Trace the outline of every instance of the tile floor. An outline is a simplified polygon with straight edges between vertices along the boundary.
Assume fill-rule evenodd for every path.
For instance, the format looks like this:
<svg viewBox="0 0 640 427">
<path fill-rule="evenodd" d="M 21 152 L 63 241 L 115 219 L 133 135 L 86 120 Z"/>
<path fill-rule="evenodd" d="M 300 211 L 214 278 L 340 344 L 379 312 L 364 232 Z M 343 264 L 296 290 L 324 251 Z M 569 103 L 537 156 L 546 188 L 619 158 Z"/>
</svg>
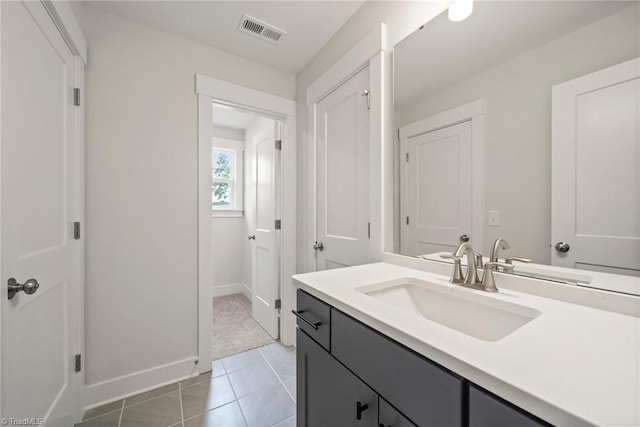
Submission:
<svg viewBox="0 0 640 427">
<path fill-rule="evenodd" d="M 84 418 L 76 427 L 141 427 L 250 426 L 270 426 L 287 427 L 296 425 L 295 397 L 296 393 L 296 359 L 294 347 L 287 348 L 278 343 L 268 345 L 214 361 L 212 372 L 169 385 L 86 411 Z"/>
</svg>

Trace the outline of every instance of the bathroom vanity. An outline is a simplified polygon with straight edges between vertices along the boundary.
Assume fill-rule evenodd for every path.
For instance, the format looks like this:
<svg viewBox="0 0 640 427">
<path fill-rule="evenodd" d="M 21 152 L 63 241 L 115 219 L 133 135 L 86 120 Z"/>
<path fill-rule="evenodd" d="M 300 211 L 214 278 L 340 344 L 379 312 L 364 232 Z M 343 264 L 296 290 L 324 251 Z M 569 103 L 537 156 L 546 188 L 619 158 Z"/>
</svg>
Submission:
<svg viewBox="0 0 640 427">
<path fill-rule="evenodd" d="M 387 262 L 293 276 L 297 288 L 298 426 L 350 425 L 392 426 L 468 426 L 615 425 L 640 425 L 640 298 L 589 289 L 585 289 L 495 272 L 499 293 L 468 289 L 448 282 L 446 264 L 388 255 Z"/>
</svg>

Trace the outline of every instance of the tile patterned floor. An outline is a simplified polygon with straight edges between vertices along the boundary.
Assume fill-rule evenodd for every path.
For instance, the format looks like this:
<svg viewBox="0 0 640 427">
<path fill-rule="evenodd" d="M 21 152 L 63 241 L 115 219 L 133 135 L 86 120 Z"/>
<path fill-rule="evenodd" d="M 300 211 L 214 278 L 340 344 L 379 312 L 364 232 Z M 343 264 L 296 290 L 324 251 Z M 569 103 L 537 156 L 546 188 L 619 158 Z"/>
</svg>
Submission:
<svg viewBox="0 0 640 427">
<path fill-rule="evenodd" d="M 213 370 L 208 373 L 86 411 L 84 418 L 76 427 L 171 427 L 250 426 L 274 426 L 283 427 L 296 425 L 295 402 L 296 389 L 295 368 L 296 362 L 295 349 L 284 347 L 279 342 L 212 362 Z"/>
</svg>

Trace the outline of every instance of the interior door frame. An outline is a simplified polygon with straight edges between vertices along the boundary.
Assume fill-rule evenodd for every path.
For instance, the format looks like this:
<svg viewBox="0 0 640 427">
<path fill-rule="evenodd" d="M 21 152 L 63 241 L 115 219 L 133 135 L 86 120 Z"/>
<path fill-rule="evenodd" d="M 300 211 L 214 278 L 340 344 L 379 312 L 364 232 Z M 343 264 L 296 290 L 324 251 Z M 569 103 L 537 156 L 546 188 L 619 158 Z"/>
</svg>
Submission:
<svg viewBox="0 0 640 427">
<path fill-rule="evenodd" d="M 386 39 L 386 27 L 384 23 L 380 23 L 311 85 L 306 89 L 306 104 L 308 117 L 307 128 L 302 147 L 302 158 L 306 166 L 302 176 L 303 198 L 302 203 L 306 211 L 303 215 L 303 233 L 301 255 L 301 271 L 316 271 L 316 256 L 312 247 L 315 240 L 317 226 L 317 179 L 316 164 L 317 134 L 316 118 L 317 104 L 331 92 L 362 70 L 369 66 L 370 108 L 369 133 L 369 208 L 371 227 L 371 233 L 369 243 L 369 263 L 381 260 L 385 244 L 389 239 L 385 236 L 386 226 L 393 215 L 393 207 L 383 203 L 386 194 L 391 194 L 393 182 L 393 169 L 388 163 L 392 157 L 392 146 L 389 142 L 390 124 L 384 113 L 391 103 L 391 62 Z"/>
<path fill-rule="evenodd" d="M 213 280 L 211 198 L 210 184 L 213 128 L 211 117 L 214 102 L 253 111 L 281 121 L 283 130 L 282 135 L 280 194 L 288 196 L 281 198 L 279 209 L 282 226 L 280 233 L 279 269 L 281 273 L 279 280 L 279 292 L 282 302 L 280 322 L 280 340 L 285 345 L 295 344 L 295 321 L 291 311 L 295 306 L 295 293 L 290 279 L 296 270 L 296 101 L 203 75 L 195 74 L 195 92 L 197 96 L 198 110 L 198 171 L 197 176 L 198 200 L 198 345 L 196 350 L 198 358 L 205 363 L 201 368 L 203 372 L 211 369 L 212 324 L 211 286 Z"/>
<path fill-rule="evenodd" d="M 405 218 L 408 214 L 407 197 L 408 199 L 407 188 L 408 172 L 406 162 L 402 161 L 402 156 L 407 153 L 409 138 L 467 121 L 471 121 L 472 173 L 472 210 L 471 234 L 473 244 L 478 252 L 483 251 L 484 223 L 484 120 L 485 103 L 483 98 L 473 101 L 403 126 L 399 128 L 400 154 L 398 160 L 400 172 L 400 218 Z M 400 246 L 402 253 L 407 253 L 407 239 L 408 226 L 402 222 L 400 229 Z"/>
<path fill-rule="evenodd" d="M 82 32 L 68 3 L 63 1 L 40 0 L 43 6 L 47 12 L 74 56 L 73 72 L 74 76 L 74 87 L 80 89 L 80 107 L 73 109 L 73 118 L 74 160 L 77 167 L 73 176 L 74 200 L 74 212 L 70 215 L 84 226 L 85 222 L 84 209 L 85 200 L 84 195 L 84 149 L 85 145 L 84 124 L 84 73 L 87 62 L 87 41 Z M 84 355 L 84 296 L 85 250 L 84 239 L 82 237 L 74 249 L 74 256 L 78 257 L 79 267 L 74 273 L 78 292 L 75 296 L 79 310 L 78 314 L 79 320 L 76 331 L 77 353 Z M 78 422 L 84 408 L 84 369 L 78 375 L 78 386 L 79 396 L 76 406 L 75 415 Z M 2 36 L 0 31 L 0 100 L 2 96 L 1 73 L 3 60 L 2 49 Z M 0 299 L 7 298 L 7 286 L 4 282 L 0 284 Z M 2 126 L 2 107 L 0 102 L 0 146 L 2 146 L 1 134 Z M 2 184 L 0 175 L 0 208 L 2 203 Z M 0 303 L 0 332 L 2 329 L 2 307 Z M 3 6 L 0 2 L 0 23 L 2 19 Z M 0 277 L 5 277 L 2 273 L 3 267 L 0 261 Z M 2 384 L 2 367 L 0 363 L 0 384 Z M 1 398 L 0 400 L 0 414 L 3 413 Z M 2 340 L 0 340 L 0 356 L 2 353 Z M 2 239 L 2 230 L 0 226 L 0 239 Z"/>
</svg>

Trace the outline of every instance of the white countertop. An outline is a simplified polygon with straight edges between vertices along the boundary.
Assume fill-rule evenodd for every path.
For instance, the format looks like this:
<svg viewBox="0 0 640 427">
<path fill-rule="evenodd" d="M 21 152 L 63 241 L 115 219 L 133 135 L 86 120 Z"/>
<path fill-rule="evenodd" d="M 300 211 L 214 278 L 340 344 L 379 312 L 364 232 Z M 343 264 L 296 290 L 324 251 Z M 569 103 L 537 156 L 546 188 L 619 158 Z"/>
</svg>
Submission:
<svg viewBox="0 0 640 427">
<path fill-rule="evenodd" d="M 406 278 L 443 280 L 443 275 L 387 263 L 372 264 L 293 276 L 294 284 L 395 340 L 529 412 L 555 425 L 575 425 L 640 426 L 640 298 L 623 295 L 620 301 L 612 300 L 606 292 L 576 288 L 576 303 L 570 303 L 572 290 L 566 285 L 561 289 L 563 301 L 506 288 L 514 281 L 515 286 L 548 286 L 543 281 L 496 274 L 496 283 L 501 292 L 494 294 L 464 288 L 466 292 L 478 293 L 538 310 L 541 315 L 502 339 L 492 342 L 480 340 L 429 320 L 403 311 L 360 292 L 356 288 L 380 282 Z M 432 270 L 442 273 L 442 267 L 436 265 Z M 482 322 L 482 319 L 469 319 L 470 322 Z M 597 308 L 601 302 L 606 309 Z M 420 261 L 429 267 L 429 261 Z"/>
</svg>

